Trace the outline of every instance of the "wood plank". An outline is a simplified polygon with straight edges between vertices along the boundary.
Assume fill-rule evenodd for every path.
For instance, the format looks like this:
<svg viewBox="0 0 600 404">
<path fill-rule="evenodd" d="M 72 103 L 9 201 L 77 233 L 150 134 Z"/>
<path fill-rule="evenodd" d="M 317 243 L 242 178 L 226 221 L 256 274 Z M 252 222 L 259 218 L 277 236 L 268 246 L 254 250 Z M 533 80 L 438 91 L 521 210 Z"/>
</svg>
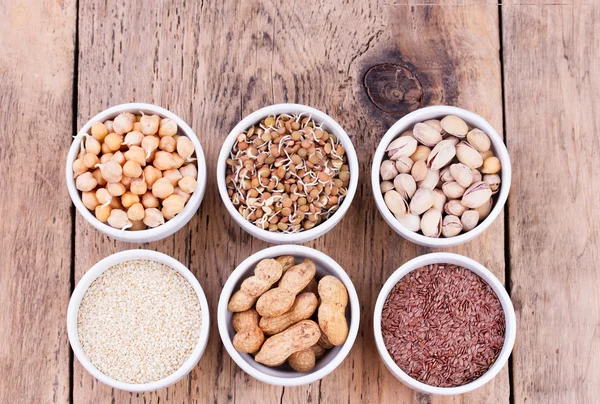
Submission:
<svg viewBox="0 0 600 404">
<path fill-rule="evenodd" d="M 0 242 L 3 252 L 0 261 L 0 383 L 0 403 L 26 402 L 63 403 L 69 400 L 69 353 L 65 317 L 70 291 L 71 245 L 71 204 L 64 182 L 64 157 L 67 153 L 72 126 L 73 63 L 75 23 L 75 1 L 7 1 L 0 2 L 0 46 L 3 50 L 0 56 L 0 169 L 2 176 L 0 183 Z"/>
<path fill-rule="evenodd" d="M 600 251 L 598 211 L 600 207 L 600 183 L 593 177 L 600 167 L 597 156 L 599 123 L 597 98 L 600 91 L 600 7 L 587 1 L 588 5 L 568 6 L 506 6 L 502 8 L 506 95 L 506 133 L 509 150 L 516 167 L 509 205 L 509 224 L 511 288 L 518 322 L 517 345 L 513 356 L 514 402 L 597 402 L 600 391 L 600 369 L 597 365 L 600 355 L 600 274 L 598 270 Z"/>
<path fill-rule="evenodd" d="M 395 120 L 417 106 L 439 103 L 459 105 L 481 113 L 501 131 L 502 114 L 497 6 L 443 9 L 439 7 L 381 6 L 356 0 L 344 3 L 289 4 L 278 1 L 226 1 L 206 0 L 201 4 L 157 2 L 153 7 L 100 1 L 80 4 L 79 125 L 101 109 L 126 101 L 151 101 L 175 111 L 195 129 L 205 149 L 209 171 L 206 196 L 198 215 L 174 237 L 148 246 L 173 256 L 190 266 L 206 290 L 213 320 L 210 341 L 205 355 L 190 377 L 170 388 L 156 393 L 135 395 L 114 391 L 96 382 L 75 362 L 74 401 L 103 402 L 107 400 L 145 402 L 171 401 L 216 402 L 328 402 L 385 401 L 416 402 L 429 401 L 398 383 L 378 360 L 372 336 L 371 313 L 381 285 L 400 264 L 426 250 L 405 242 L 388 228 L 375 209 L 369 183 L 370 159 L 382 135 Z M 358 147 L 361 179 L 356 199 L 344 220 L 326 236 L 307 244 L 325 252 L 341 264 L 351 276 L 363 301 L 361 331 L 351 354 L 334 373 L 318 383 L 298 388 L 279 388 L 260 383 L 249 377 L 231 361 L 221 345 L 214 319 L 220 289 L 232 270 L 246 257 L 268 245 L 247 235 L 230 219 L 217 194 L 214 168 L 222 140 L 242 116 L 273 102 L 300 102 L 325 110 L 342 124 Z M 392 99 L 391 108 L 374 106 L 364 88 L 364 76 L 371 67 L 382 63 L 400 64 L 416 77 L 423 94 L 409 91 L 406 98 Z M 76 237 L 76 267 L 78 279 L 96 260 L 120 249 L 138 247 L 108 240 L 78 218 Z M 503 280 L 504 270 L 502 217 L 481 238 L 458 250 L 489 266 Z M 464 402 L 508 402 L 508 381 L 506 371 L 484 389 L 464 397 Z"/>
</svg>

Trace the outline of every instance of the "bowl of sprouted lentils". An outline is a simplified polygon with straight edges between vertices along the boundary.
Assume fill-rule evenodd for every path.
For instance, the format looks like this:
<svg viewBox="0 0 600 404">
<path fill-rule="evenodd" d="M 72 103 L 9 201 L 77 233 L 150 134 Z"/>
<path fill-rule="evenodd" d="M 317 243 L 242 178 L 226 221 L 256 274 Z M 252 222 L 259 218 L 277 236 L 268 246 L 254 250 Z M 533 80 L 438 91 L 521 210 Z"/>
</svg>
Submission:
<svg viewBox="0 0 600 404">
<path fill-rule="evenodd" d="M 314 108 L 297 104 L 278 104 L 263 108 L 249 115 L 236 125 L 225 140 L 218 158 L 217 179 L 220 195 L 229 213 L 244 230 L 257 238 L 273 243 L 300 243 L 312 240 L 324 234 L 336 225 L 348 210 L 357 188 L 358 180 L 358 160 L 350 138 L 339 124 L 328 115 Z"/>
<path fill-rule="evenodd" d="M 494 378 L 507 362 L 515 342 L 516 328 L 515 312 L 511 300 L 500 281 L 484 266 L 469 258 L 452 253 L 434 253 L 421 256 L 409 261 L 393 273 L 383 286 L 376 302 L 374 313 L 374 331 L 377 349 L 385 365 L 395 377 L 408 386 L 424 393 L 440 395 L 453 395 L 466 393 L 482 386 Z"/>
<path fill-rule="evenodd" d="M 154 391 L 173 384 L 188 374 L 198 363 L 207 345 L 209 329 L 209 314 L 207 300 L 200 285 L 192 273 L 180 262 L 164 254 L 148 250 L 137 249 L 119 252 L 100 261 L 85 274 L 75 288 L 68 307 L 67 324 L 69 341 L 76 357 L 86 370 L 98 380 L 114 388 L 132 392 Z"/>
</svg>

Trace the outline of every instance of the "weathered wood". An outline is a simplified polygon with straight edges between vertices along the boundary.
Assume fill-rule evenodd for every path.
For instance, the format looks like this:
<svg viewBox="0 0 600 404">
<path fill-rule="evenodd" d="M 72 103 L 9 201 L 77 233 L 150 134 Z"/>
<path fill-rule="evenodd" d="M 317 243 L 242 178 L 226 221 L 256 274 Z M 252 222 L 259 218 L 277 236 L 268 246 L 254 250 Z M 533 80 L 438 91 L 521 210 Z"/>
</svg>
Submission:
<svg viewBox="0 0 600 404">
<path fill-rule="evenodd" d="M 599 145 L 598 96 L 600 92 L 600 8 L 592 2 L 571 2 L 589 4 L 585 6 L 507 6 L 502 8 L 506 99 L 506 133 L 509 150 L 515 167 L 509 209 L 510 268 L 512 296 L 517 314 L 518 343 L 513 354 L 514 398 L 516 403 L 561 402 L 578 403 L 597 402 L 600 394 L 600 369 L 597 364 L 600 357 L 600 326 L 599 295 L 600 275 L 598 268 L 600 245 L 599 238 L 600 182 L 594 178 L 600 167 L 596 151 Z"/>
<path fill-rule="evenodd" d="M 6 1 L 0 3 L 0 104 L 0 196 L 0 329 L 0 403 L 66 403 L 69 397 L 69 348 L 67 339 L 65 315 L 70 294 L 71 244 L 71 204 L 64 182 L 64 157 L 67 153 L 72 125 L 73 56 L 75 39 L 75 1 Z"/>
</svg>

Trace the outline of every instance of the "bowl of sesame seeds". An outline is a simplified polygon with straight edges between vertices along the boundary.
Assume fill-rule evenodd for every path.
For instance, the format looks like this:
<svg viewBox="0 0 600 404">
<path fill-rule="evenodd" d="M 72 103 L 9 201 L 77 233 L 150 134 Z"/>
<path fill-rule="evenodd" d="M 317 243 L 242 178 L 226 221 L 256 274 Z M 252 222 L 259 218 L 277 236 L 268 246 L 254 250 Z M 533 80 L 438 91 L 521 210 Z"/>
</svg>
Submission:
<svg viewBox="0 0 600 404">
<path fill-rule="evenodd" d="M 277 244 L 307 242 L 323 235 L 333 228 L 347 212 L 356 191 L 358 182 L 358 160 L 350 137 L 334 119 L 317 109 L 298 104 L 278 104 L 263 108 L 247 116 L 235 126 L 226 139 L 219 154 L 217 170 L 217 180 L 220 195 L 230 215 L 245 231 L 262 240 Z"/>
<path fill-rule="evenodd" d="M 152 391 L 172 385 L 187 375 L 198 363 L 207 345 L 209 330 L 209 313 L 207 301 L 199 282 L 185 266 L 173 258 L 155 251 L 137 249 L 116 253 L 98 262 L 81 279 L 74 290 L 68 307 L 67 320 L 68 337 L 75 356 L 89 373 L 100 381 L 114 388 L 132 392 Z"/>
</svg>

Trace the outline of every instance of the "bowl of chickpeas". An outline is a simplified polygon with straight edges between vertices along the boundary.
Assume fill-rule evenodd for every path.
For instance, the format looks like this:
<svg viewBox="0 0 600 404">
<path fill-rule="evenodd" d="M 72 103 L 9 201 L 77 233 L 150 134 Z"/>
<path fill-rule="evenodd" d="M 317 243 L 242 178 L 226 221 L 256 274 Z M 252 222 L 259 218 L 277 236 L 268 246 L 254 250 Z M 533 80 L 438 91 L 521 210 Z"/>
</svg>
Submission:
<svg viewBox="0 0 600 404">
<path fill-rule="evenodd" d="M 165 109 L 154 105 L 142 103 L 131 103 L 114 106 L 101 112 L 88 121 L 75 137 L 68 154 L 66 165 L 66 180 L 70 196 L 78 212 L 96 229 L 120 241 L 144 243 L 160 240 L 173 234 L 189 222 L 200 206 L 206 188 L 206 164 L 201 144 L 193 131 L 180 117 Z"/>
</svg>

